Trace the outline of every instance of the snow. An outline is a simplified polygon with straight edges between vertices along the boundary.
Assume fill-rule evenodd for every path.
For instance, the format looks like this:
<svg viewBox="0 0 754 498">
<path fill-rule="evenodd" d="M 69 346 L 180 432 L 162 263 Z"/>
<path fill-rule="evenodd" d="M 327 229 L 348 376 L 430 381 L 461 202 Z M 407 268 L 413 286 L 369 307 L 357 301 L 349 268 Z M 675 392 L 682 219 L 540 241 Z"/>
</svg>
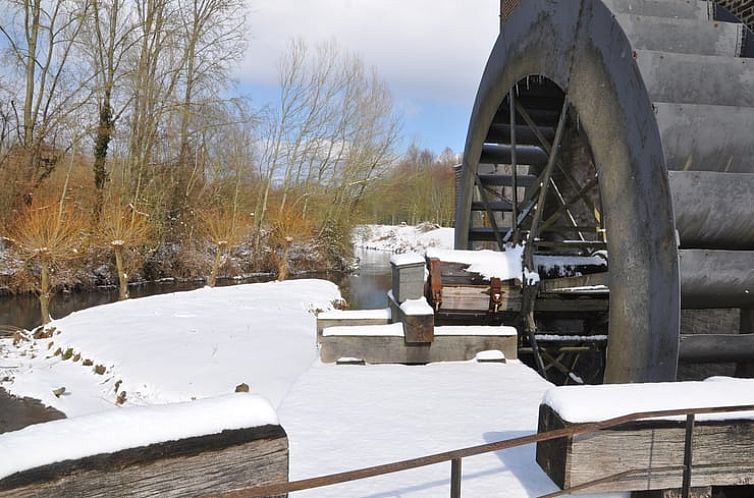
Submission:
<svg viewBox="0 0 754 498">
<path fill-rule="evenodd" d="M 277 413 L 290 441 L 290 479 L 296 480 L 392 462 L 536 433 L 539 405 L 545 391 L 552 386 L 523 364 L 515 360 L 505 363 L 451 362 L 423 366 L 371 365 L 355 368 L 317 363 L 299 379 L 281 405 Z M 535 462 L 535 444 L 463 459 L 463 496 L 518 498 L 539 496 L 558 489 Z M 292 498 L 340 498 L 346 496 L 419 498 L 449 495 L 450 463 L 442 464 L 291 494 Z"/>
<path fill-rule="evenodd" d="M 560 255 L 556 256 L 538 255 L 534 255 L 534 262 L 536 267 L 541 267 L 546 271 L 561 268 L 577 266 L 607 266 L 606 254 L 602 254 L 599 250 L 595 255 L 589 256 L 564 256 Z"/>
<path fill-rule="evenodd" d="M 425 264 L 425 258 L 421 255 L 414 252 L 409 252 L 411 253 L 395 254 L 390 257 L 390 263 L 395 266 L 423 265 Z"/>
<path fill-rule="evenodd" d="M 609 293 L 609 289 L 608 286 L 599 284 L 601 285 L 579 286 L 564 288 L 559 288 L 554 292 L 565 294 L 569 293 L 592 294 L 600 294 Z"/>
<path fill-rule="evenodd" d="M 238 384 L 245 383 L 251 387 L 251 392 L 264 395 L 277 407 L 291 385 L 317 358 L 315 310 L 332 310 L 332 303 L 341 297 L 335 283 L 318 280 L 296 280 L 202 289 L 130 300 L 83 310 L 51 323 L 61 333 L 15 348 L 9 340 L 0 341 L 1 365 L 15 368 L 0 368 L 0 379 L 6 376 L 13 378 L 12 383 L 3 383 L 3 387 L 14 395 L 34 397 L 72 416 L 116 408 L 115 402 L 119 393 L 126 392 L 126 405 L 163 404 L 232 393 Z M 78 362 L 52 355 L 59 348 L 64 352 L 69 348 L 81 355 Z M 84 358 L 106 368 L 104 375 L 94 374 L 92 366 L 81 366 Z M 51 391 L 65 386 L 67 394 L 57 397 Z"/>
<path fill-rule="evenodd" d="M 524 271 L 524 279 L 528 285 L 532 286 L 540 282 L 540 276 L 537 272 L 529 271 L 529 270 L 525 268 Z"/>
<path fill-rule="evenodd" d="M 539 403 L 551 385 L 517 360 L 501 363 L 456 362 L 415 366 L 381 365 L 354 367 L 320 364 L 316 359 L 314 311 L 324 310 L 320 315 L 345 313 L 330 310 L 340 294 L 331 282 L 302 280 L 209 289 L 138 299 L 89 309 L 53 323 L 61 333 L 14 348 L 9 341 L 0 341 L 0 379 L 9 374 L 14 380 L 2 386 L 18 395 L 36 397 L 73 417 L 95 412 L 105 416 L 124 416 L 126 421 L 106 424 L 112 431 L 102 441 L 124 442 L 111 434 L 124 431 L 123 438 L 151 437 L 132 415 L 170 407 L 128 408 L 132 405 L 157 405 L 231 393 L 239 383 L 247 383 L 253 392 L 269 399 L 290 439 L 291 479 L 299 479 L 535 433 Z M 558 489 L 535 463 L 535 446 L 530 446 L 463 459 L 465 496 L 537 496 Z M 448 493 L 449 463 L 292 495 L 297 496 L 396 496 L 416 498 Z M 191 432 L 218 430 L 208 424 L 231 427 L 238 410 L 230 407 L 219 416 L 192 417 Z M 503 332 L 516 333 L 503 327 L 438 327 L 440 334 Z M 349 334 L 359 331 L 370 336 L 375 330 L 403 336 L 402 324 L 364 327 L 341 327 Z M 102 450 L 77 434 L 63 437 L 56 431 L 57 441 L 67 441 L 90 452 Z M 70 348 L 82 357 L 76 362 L 52 355 L 57 348 Z M 108 369 L 102 376 L 81 364 L 84 357 Z M 174 437 L 172 421 L 155 436 L 161 440 Z M 114 400 L 126 390 L 126 407 L 118 407 Z M 66 386 L 66 393 L 56 398 L 51 390 Z M 89 431 L 88 423 L 74 432 Z M 324 335 L 339 331 L 335 328 L 327 328 Z M 128 445 L 145 443 L 129 439 Z"/>
<path fill-rule="evenodd" d="M 601 342 L 609 340 L 607 335 L 567 335 L 545 334 L 535 334 L 535 339 L 538 341 L 550 341 L 554 342 L 563 341 L 565 342 L 570 341 L 584 341 Z"/>
<path fill-rule="evenodd" d="M 277 415 L 268 401 L 259 395 L 238 393 L 191 402 L 125 408 L 54 421 L 30 426 L 18 431 L 0 434 L 0 480 L 15 473 L 49 464 L 164 442 L 220 433 L 224 430 L 234 430 L 269 425 L 278 425 Z"/>
<path fill-rule="evenodd" d="M 322 312 L 317 315 L 318 319 L 325 320 L 391 320 L 391 312 L 389 308 L 385 308 L 383 309 L 353 310 L 335 310 Z"/>
<path fill-rule="evenodd" d="M 394 324 L 380 325 L 352 326 L 344 326 L 330 327 L 323 329 L 323 336 L 348 336 L 371 337 L 379 336 L 404 337 L 403 324 L 399 322 Z"/>
<path fill-rule="evenodd" d="M 472 251 L 464 251 L 433 249 L 427 250 L 427 258 L 436 258 L 444 262 L 456 263 L 470 265 L 465 271 L 482 275 L 485 279 L 498 278 L 502 280 L 520 279 L 523 273 L 522 260 L 524 247 L 520 246 L 509 247 L 505 252 L 488 250 Z"/>
<path fill-rule="evenodd" d="M 734 379 L 714 378 L 713 380 L 688 382 L 604 385 L 592 386 L 566 386 L 549 389 L 543 399 L 543 403 L 548 405 L 567 422 L 574 423 L 596 422 L 638 412 L 725 406 L 739 406 L 754 405 L 754 379 Z M 754 412 L 729 412 L 731 413 L 698 415 L 696 420 L 754 419 Z M 683 417 L 668 417 L 674 419 Z"/>
<path fill-rule="evenodd" d="M 407 299 L 400 305 L 400 309 L 408 316 L 419 316 L 434 315 L 434 310 L 428 303 L 425 297 L 422 297 L 417 299 Z"/>
<path fill-rule="evenodd" d="M 425 223 L 417 226 L 399 225 L 361 225 L 354 230 L 353 242 L 356 249 L 364 249 L 392 253 L 423 252 L 432 247 L 450 249 L 454 248 L 454 228 L 441 228 L 431 224 Z"/>
<path fill-rule="evenodd" d="M 505 357 L 503 352 L 499 350 L 486 350 L 480 352 L 475 355 L 475 360 L 479 362 L 500 361 L 504 361 Z"/>
<path fill-rule="evenodd" d="M 434 330 L 435 336 L 517 336 L 517 331 L 515 327 L 505 326 L 437 326 Z"/>
</svg>

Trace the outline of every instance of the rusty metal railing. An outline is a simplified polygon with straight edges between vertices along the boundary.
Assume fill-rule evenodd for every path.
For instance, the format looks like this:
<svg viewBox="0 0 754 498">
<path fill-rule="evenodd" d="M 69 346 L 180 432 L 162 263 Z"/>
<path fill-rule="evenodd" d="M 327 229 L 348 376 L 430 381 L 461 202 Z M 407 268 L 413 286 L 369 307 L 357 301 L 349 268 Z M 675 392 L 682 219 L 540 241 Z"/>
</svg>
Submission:
<svg viewBox="0 0 754 498">
<path fill-rule="evenodd" d="M 285 494 L 290 492 L 307 490 L 349 482 L 451 461 L 451 498 L 461 498 L 461 477 L 462 459 L 481 454 L 509 449 L 529 444 L 596 432 L 639 420 L 658 418 L 686 416 L 686 425 L 684 455 L 684 465 L 675 467 L 664 467 L 660 470 L 683 470 L 683 481 L 681 486 L 684 497 L 688 498 L 693 465 L 693 449 L 692 438 L 696 415 L 754 411 L 754 405 L 736 405 L 732 406 L 649 411 L 633 413 L 599 422 L 579 424 L 556 430 L 419 457 L 386 464 L 295 481 L 265 485 L 211 495 L 206 498 L 260 498 Z M 626 477 L 643 473 L 648 469 L 633 469 L 546 495 L 539 498 L 551 498 L 590 488 Z"/>
</svg>

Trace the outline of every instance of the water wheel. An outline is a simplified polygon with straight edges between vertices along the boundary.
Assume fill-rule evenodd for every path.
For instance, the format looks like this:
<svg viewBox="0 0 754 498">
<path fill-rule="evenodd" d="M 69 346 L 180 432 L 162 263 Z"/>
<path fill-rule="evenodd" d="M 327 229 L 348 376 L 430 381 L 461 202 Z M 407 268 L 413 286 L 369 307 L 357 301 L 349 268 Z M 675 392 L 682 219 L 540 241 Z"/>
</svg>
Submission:
<svg viewBox="0 0 754 498">
<path fill-rule="evenodd" d="M 524 264 L 528 271 L 521 314 L 527 339 L 542 371 L 546 368 L 537 336 L 542 327 L 569 335 L 581 333 L 569 325 L 575 318 L 588 325 L 590 335 L 608 335 L 604 381 L 614 382 L 675 380 L 678 360 L 680 308 L 754 308 L 754 58 L 754 33 L 725 10 L 703 0 L 508 0 L 503 3 L 501 31 L 486 67 L 472 113 L 457 194 L 455 247 L 460 250 L 525 242 Z"/>
</svg>

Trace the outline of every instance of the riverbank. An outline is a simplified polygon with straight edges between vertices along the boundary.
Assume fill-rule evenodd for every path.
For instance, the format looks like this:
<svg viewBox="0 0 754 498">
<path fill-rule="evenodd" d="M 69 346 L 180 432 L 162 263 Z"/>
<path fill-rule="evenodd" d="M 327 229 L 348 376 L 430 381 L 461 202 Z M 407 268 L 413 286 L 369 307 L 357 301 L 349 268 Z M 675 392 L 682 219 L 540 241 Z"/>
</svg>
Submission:
<svg viewBox="0 0 754 498">
<path fill-rule="evenodd" d="M 320 280 L 298 280 L 201 289 L 118 302 L 83 310 L 50 324 L 51 333 L 14 342 L 9 339 L 0 341 L 0 386 L 16 396 L 29 396 L 72 416 L 134 404 L 139 405 L 184 401 L 230 393 L 243 384 L 252 392 L 263 395 L 277 405 L 294 380 L 317 359 L 315 311 L 331 309 L 341 300 L 336 284 Z"/>
</svg>

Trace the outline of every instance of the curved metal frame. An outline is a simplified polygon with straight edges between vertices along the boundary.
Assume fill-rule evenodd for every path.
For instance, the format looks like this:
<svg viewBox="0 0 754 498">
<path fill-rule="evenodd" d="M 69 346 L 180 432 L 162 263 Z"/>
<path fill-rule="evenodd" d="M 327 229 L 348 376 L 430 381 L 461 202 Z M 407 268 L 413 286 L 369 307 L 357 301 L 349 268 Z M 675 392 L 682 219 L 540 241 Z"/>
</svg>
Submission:
<svg viewBox="0 0 754 498">
<path fill-rule="evenodd" d="M 529 0 L 518 5 L 505 23 L 485 69 L 473 110 L 466 144 L 456 210 L 456 249 L 467 249 L 470 213 L 475 178 L 484 142 L 498 108 L 516 82 L 530 75 L 542 75 L 558 85 L 577 112 L 599 171 L 599 184 L 604 204 L 610 259 L 610 327 L 605 382 L 675 381 L 679 340 L 680 298 L 678 255 L 672 204 L 660 136 L 649 97 L 633 58 L 631 45 L 608 9 L 598 0 Z"/>
</svg>

